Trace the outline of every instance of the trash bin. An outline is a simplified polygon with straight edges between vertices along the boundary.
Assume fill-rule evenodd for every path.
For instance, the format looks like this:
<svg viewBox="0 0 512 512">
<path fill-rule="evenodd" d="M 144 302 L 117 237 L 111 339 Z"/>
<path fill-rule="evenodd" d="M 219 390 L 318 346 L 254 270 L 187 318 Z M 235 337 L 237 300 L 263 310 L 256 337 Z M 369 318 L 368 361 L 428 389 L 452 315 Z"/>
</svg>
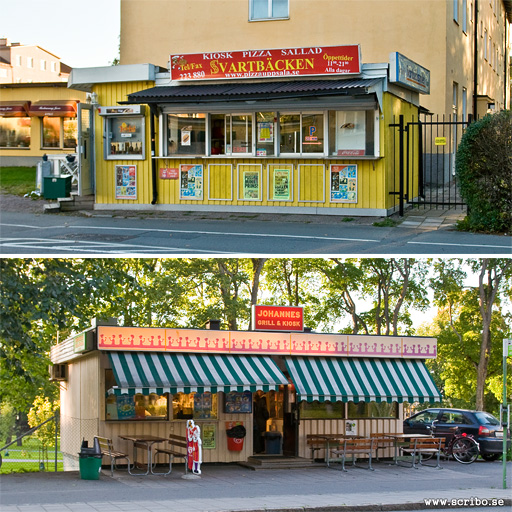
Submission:
<svg viewBox="0 0 512 512">
<path fill-rule="evenodd" d="M 228 444 L 228 450 L 233 451 L 242 451 L 244 443 L 244 439 L 246 435 L 246 428 L 242 425 L 238 425 L 226 430 Z"/>
<path fill-rule="evenodd" d="M 265 446 L 265 454 L 281 454 L 282 433 L 278 432 L 264 432 Z"/>
<path fill-rule="evenodd" d="M 69 197 L 71 194 L 71 186 L 72 176 L 45 176 L 43 179 L 43 183 L 44 199 L 55 199 Z"/>
<path fill-rule="evenodd" d="M 82 443 L 81 450 L 79 454 L 79 468 L 80 478 L 86 480 L 98 480 L 101 472 L 102 456 L 99 444 L 95 437 L 94 447 L 88 447 L 88 442 L 84 439 Z"/>
</svg>

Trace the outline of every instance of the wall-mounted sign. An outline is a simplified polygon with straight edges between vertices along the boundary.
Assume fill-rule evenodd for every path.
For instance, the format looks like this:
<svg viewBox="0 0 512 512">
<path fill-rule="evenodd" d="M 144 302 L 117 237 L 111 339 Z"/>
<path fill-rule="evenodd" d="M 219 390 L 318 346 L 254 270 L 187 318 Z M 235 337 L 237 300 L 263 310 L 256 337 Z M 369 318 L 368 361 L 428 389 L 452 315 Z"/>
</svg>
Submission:
<svg viewBox="0 0 512 512">
<path fill-rule="evenodd" d="M 171 75 L 171 80 L 237 79 L 250 78 L 265 78 L 299 76 L 360 74 L 361 70 L 360 45 L 355 45 L 338 46 L 274 49 L 218 52 L 192 54 L 170 55 Z"/>
<path fill-rule="evenodd" d="M 88 332 L 84 332 L 78 335 L 73 338 L 73 347 L 74 353 L 82 353 L 93 349 L 93 339 L 91 330 Z"/>
<path fill-rule="evenodd" d="M 397 52 L 390 53 L 390 82 L 394 82 L 423 94 L 430 94 L 430 71 Z"/>
<path fill-rule="evenodd" d="M 216 424 L 202 424 L 202 448 L 207 450 L 216 448 Z"/>
<path fill-rule="evenodd" d="M 160 179 L 179 179 L 179 169 L 177 168 L 160 168 L 159 171 L 159 175 Z"/>
<path fill-rule="evenodd" d="M 447 141 L 446 137 L 435 137 L 435 145 L 438 146 L 443 146 L 447 144 Z"/>
<path fill-rule="evenodd" d="M 291 173 L 290 169 L 274 169 L 273 172 L 273 197 L 272 195 L 273 200 L 290 200 L 291 188 Z"/>
<path fill-rule="evenodd" d="M 258 200 L 260 196 L 260 171 L 243 171 L 243 199 L 248 200 Z"/>
<path fill-rule="evenodd" d="M 255 330 L 268 330 L 291 331 L 303 331 L 303 307 L 297 307 L 275 306 L 259 305 L 252 305 L 252 328 Z"/>
<path fill-rule="evenodd" d="M 144 105 L 131 105 L 129 106 L 102 106 L 98 107 L 98 114 L 102 116 L 115 115 L 115 116 L 130 115 L 144 115 Z"/>
<path fill-rule="evenodd" d="M 115 350 L 128 351 L 160 351 L 198 353 L 255 354 L 308 355 L 320 355 L 346 357 L 358 357 L 411 358 L 428 359 L 437 357 L 437 342 L 436 338 L 420 337 L 382 336 L 335 334 L 326 334 L 295 332 L 289 326 L 281 332 L 240 331 L 121 327 L 117 326 L 97 326 L 98 349 L 111 351 Z M 285 321 L 296 321 L 289 318 Z"/>
<path fill-rule="evenodd" d="M 115 195 L 116 199 L 129 199 L 133 200 L 137 199 L 136 172 L 136 165 L 115 165 Z"/>
</svg>

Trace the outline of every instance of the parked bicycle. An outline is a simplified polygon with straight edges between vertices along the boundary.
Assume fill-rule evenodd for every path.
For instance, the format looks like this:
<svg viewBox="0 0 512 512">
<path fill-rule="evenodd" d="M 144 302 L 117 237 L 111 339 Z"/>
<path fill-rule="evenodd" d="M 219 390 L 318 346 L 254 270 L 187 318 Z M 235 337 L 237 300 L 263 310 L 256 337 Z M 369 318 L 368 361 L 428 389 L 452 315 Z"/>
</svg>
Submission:
<svg viewBox="0 0 512 512">
<path fill-rule="evenodd" d="M 462 464 L 468 464 L 472 463 L 478 458 L 479 452 L 479 445 L 472 435 L 461 431 L 459 427 L 454 427 L 440 431 L 436 426 L 437 420 L 432 421 L 432 427 L 427 427 L 431 430 L 433 437 L 445 437 L 445 442 L 442 448 L 442 454 L 447 457 L 453 456 L 456 461 Z M 427 460 L 433 456 L 433 454 L 422 457 Z"/>
</svg>

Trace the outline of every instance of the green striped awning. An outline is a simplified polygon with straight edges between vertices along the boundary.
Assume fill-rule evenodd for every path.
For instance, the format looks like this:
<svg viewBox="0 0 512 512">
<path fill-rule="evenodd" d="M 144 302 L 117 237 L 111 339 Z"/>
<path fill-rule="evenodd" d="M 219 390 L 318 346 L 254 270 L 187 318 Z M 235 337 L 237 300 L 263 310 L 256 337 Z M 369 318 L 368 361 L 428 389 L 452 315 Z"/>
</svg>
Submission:
<svg viewBox="0 0 512 512">
<path fill-rule="evenodd" d="M 194 354 L 143 352 L 110 352 L 108 353 L 118 386 L 108 390 L 110 394 L 149 394 L 205 392 L 256 391 L 260 389 L 264 391 L 275 390 L 282 384 L 289 382 L 269 356 L 249 356 L 209 354 Z"/>
<path fill-rule="evenodd" d="M 286 366 L 296 389 L 298 401 L 339 401 L 346 402 L 350 401 L 401 402 L 406 401 L 410 402 L 441 401 L 441 396 L 432 379 L 423 361 L 419 360 L 364 358 L 308 357 L 286 357 Z"/>
</svg>

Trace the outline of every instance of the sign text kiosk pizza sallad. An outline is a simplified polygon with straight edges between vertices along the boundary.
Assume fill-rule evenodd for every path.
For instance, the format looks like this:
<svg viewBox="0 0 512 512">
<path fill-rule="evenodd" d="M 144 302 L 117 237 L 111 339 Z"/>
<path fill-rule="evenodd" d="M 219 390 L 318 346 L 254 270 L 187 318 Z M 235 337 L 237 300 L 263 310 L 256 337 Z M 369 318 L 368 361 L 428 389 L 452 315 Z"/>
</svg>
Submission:
<svg viewBox="0 0 512 512">
<path fill-rule="evenodd" d="M 337 75 L 342 74 L 359 74 L 361 70 L 360 45 L 355 45 L 339 46 L 236 51 L 175 55 L 170 55 L 171 71 L 171 79 L 174 81 L 216 79 L 263 78 L 290 76 Z"/>
</svg>

